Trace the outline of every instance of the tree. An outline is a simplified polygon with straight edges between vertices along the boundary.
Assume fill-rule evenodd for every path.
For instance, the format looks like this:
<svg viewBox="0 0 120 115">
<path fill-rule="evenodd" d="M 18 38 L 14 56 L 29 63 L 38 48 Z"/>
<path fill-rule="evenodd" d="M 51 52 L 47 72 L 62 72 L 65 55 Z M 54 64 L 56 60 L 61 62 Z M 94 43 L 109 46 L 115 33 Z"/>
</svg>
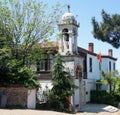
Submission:
<svg viewBox="0 0 120 115">
<path fill-rule="evenodd" d="M 118 48 L 120 47 L 120 16 L 119 14 L 115 14 L 111 15 L 107 13 L 106 13 L 103 9 L 101 13 L 103 21 L 99 23 L 96 21 L 95 17 L 92 18 L 92 21 L 93 29 L 92 33 L 95 38 L 104 42 L 106 42 L 112 45 L 113 47 Z"/>
<path fill-rule="evenodd" d="M 119 94 L 119 100 L 120 98 L 120 76 L 119 76 L 116 81 L 116 85 L 115 92 L 118 96 Z"/>
<path fill-rule="evenodd" d="M 65 67 L 63 65 L 64 62 L 59 54 L 55 57 L 55 63 L 53 68 L 52 77 L 53 88 L 52 89 L 52 93 L 54 100 L 53 98 L 54 107 L 56 110 L 61 111 L 70 111 L 71 107 L 70 109 L 70 102 L 69 98 L 74 92 L 74 88 L 78 88 L 77 87 L 71 79 L 69 73 L 68 74 L 65 70 Z"/>
<path fill-rule="evenodd" d="M 47 9 L 47 4 L 45 4 L 41 2 L 37 3 L 37 1 L 32 0 L 22 1 L 22 2 L 14 0 L 4 0 L 4 2 L 0 2 L 0 34 L 1 38 L 2 36 L 6 37 L 6 38 L 9 43 L 9 47 L 11 48 L 12 54 L 15 58 L 21 58 L 24 60 L 29 52 L 30 52 L 33 45 L 41 41 L 43 41 L 50 38 L 50 37 L 54 32 L 54 24 L 58 21 L 59 15 L 60 13 L 58 9 L 60 9 L 60 5 L 58 4 L 51 9 L 52 10 Z"/>
<path fill-rule="evenodd" d="M 35 86 L 34 81 L 36 79 L 29 68 L 27 68 L 25 64 L 26 64 L 27 60 L 32 60 L 36 61 L 37 58 L 42 55 L 41 52 L 42 51 L 40 46 L 39 43 L 43 41 L 51 38 L 51 37 L 54 33 L 54 26 L 57 21 L 58 21 L 60 13 L 61 13 L 60 7 L 61 7 L 58 3 L 49 10 L 47 6 L 48 5 L 41 2 L 36 1 L 38 0 L 25 0 L 21 1 L 17 0 L 3 0 L 1 1 L 0 2 L 0 52 L 0 83 L 11 84 L 16 84 L 21 83 L 25 85 L 23 86 L 27 86 L 28 82 L 32 82 Z M 22 80 L 24 81 L 19 81 Z"/>
<path fill-rule="evenodd" d="M 117 79 L 119 78 L 119 74 L 118 71 L 107 72 L 101 71 L 101 74 L 104 78 L 104 80 L 102 80 L 103 83 L 109 85 L 109 91 L 112 92 L 112 86 L 113 88 L 113 93 L 115 91 L 116 87 Z"/>
</svg>

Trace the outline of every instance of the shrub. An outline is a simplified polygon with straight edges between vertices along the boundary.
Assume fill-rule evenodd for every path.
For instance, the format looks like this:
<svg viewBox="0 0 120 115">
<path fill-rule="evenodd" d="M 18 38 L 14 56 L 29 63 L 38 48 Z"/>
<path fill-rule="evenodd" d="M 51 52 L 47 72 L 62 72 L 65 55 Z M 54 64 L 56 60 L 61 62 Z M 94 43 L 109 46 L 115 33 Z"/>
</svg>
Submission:
<svg viewBox="0 0 120 115">
<path fill-rule="evenodd" d="M 91 90 L 91 102 L 96 103 L 101 103 L 113 105 L 115 101 L 115 97 L 113 93 L 108 92 L 105 90 L 99 90 L 101 91 L 95 90 Z"/>
<path fill-rule="evenodd" d="M 8 64 L 7 62 L 7 74 L 6 72 L 4 77 L 4 75 L 2 76 L 1 77 L 0 82 L 0 86 L 4 86 L 15 85 L 17 84 L 18 86 L 18 84 L 28 88 L 37 87 L 39 86 L 39 84 L 37 76 L 33 73 L 31 69 L 25 66 L 21 66 L 22 64 L 20 63 L 22 62 L 15 59 L 12 60 L 9 60 Z"/>
</svg>

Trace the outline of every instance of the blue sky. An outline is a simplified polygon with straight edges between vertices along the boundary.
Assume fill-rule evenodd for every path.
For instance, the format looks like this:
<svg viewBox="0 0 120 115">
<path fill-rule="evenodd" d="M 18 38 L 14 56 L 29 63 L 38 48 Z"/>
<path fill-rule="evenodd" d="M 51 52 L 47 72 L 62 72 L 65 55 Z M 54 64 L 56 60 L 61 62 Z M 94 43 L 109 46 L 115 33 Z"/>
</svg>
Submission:
<svg viewBox="0 0 120 115">
<path fill-rule="evenodd" d="M 105 42 L 102 42 L 93 38 L 93 36 L 91 32 L 92 30 L 91 18 L 95 16 L 96 20 L 98 21 L 102 21 L 101 14 L 101 10 L 104 9 L 107 13 L 112 14 L 116 14 L 114 13 L 120 14 L 120 1 L 116 0 L 60 0 L 58 1 L 62 4 L 69 4 L 70 6 L 70 10 L 76 18 L 77 20 L 80 24 L 78 40 L 78 46 L 82 47 L 86 49 L 88 49 L 88 44 L 89 42 L 93 42 L 94 44 L 94 52 L 97 53 L 102 52 L 100 53 L 105 55 L 108 54 L 108 49 L 113 49 L 113 56 L 118 59 L 116 64 L 116 68 L 120 73 L 120 49 L 116 49 L 112 47 L 112 46 Z M 54 5 L 58 0 L 43 0 L 46 2 L 50 5 Z M 66 7 L 66 11 L 67 13 L 67 9 Z"/>
</svg>

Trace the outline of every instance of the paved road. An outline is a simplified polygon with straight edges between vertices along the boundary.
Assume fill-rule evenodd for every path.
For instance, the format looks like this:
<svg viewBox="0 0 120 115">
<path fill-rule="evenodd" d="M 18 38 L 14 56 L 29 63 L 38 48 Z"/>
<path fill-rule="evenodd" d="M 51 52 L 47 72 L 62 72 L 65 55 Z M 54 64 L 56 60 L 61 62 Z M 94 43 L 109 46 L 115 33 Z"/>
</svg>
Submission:
<svg viewBox="0 0 120 115">
<path fill-rule="evenodd" d="M 82 111 L 77 113 L 76 115 L 120 115 L 120 110 L 119 110 L 116 108 L 112 106 L 101 104 L 89 104 L 85 105 L 82 109 Z M 35 110 L 21 109 L 23 110 L 19 109 L 11 109 L 13 110 L 5 109 L 0 109 L 0 115 L 74 115 L 72 114 L 64 113 L 52 111 L 47 111 Z"/>
<path fill-rule="evenodd" d="M 103 104 L 87 104 L 81 108 L 81 111 L 86 112 L 98 112 L 96 113 L 101 112 L 106 112 L 113 113 L 119 111 L 119 109 L 115 107 L 109 105 Z"/>
<path fill-rule="evenodd" d="M 87 104 L 81 108 L 82 113 L 81 111 L 81 113 L 77 113 L 77 115 L 120 115 L 120 110 L 117 108 L 109 105 L 103 104 Z"/>
</svg>

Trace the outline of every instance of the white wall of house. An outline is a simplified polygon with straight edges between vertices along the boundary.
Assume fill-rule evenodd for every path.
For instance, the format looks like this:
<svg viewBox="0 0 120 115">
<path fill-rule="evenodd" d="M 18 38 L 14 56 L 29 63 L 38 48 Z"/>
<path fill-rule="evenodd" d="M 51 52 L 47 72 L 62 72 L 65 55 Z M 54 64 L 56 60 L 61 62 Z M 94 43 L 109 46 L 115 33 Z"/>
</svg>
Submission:
<svg viewBox="0 0 120 115">
<path fill-rule="evenodd" d="M 95 85 L 96 80 L 100 80 L 98 79 L 103 78 L 100 73 L 101 71 L 105 71 L 106 72 L 110 71 L 109 64 L 110 61 L 111 63 L 111 71 L 115 70 L 114 69 L 114 66 L 115 60 L 114 60 L 110 58 L 102 58 L 101 70 L 99 67 L 99 63 L 97 58 L 98 57 L 93 55 L 87 54 L 87 79 L 85 80 L 86 82 L 86 102 L 89 102 L 90 100 L 90 90 L 94 90 L 96 87 L 96 83 Z M 93 59 L 92 60 L 92 72 L 89 71 L 90 67 L 89 66 L 89 58 Z M 107 89 L 107 86 L 104 86 L 104 89 Z"/>
<path fill-rule="evenodd" d="M 27 104 L 27 108 L 31 109 L 35 109 L 36 107 L 36 89 L 29 89 L 28 91 Z"/>
<path fill-rule="evenodd" d="M 90 102 L 90 92 L 91 90 L 95 90 L 96 88 L 95 80 L 92 80 L 88 79 L 84 81 L 86 81 L 86 102 Z"/>
<path fill-rule="evenodd" d="M 50 80 L 40 80 L 41 89 L 44 90 L 46 90 L 46 86 L 47 87 L 50 89 L 52 89 L 53 85 L 52 87 L 52 81 Z"/>
<path fill-rule="evenodd" d="M 111 59 L 112 58 L 102 58 L 102 63 L 103 61 L 102 65 L 102 69 L 101 70 L 105 72 L 107 72 L 114 71 L 115 67 L 114 69 L 114 64 L 117 64 L 116 63 L 116 61 Z M 102 89 L 105 90 L 109 90 L 109 86 L 107 85 L 102 85 Z M 111 68 L 110 70 L 109 61 L 111 64 Z M 102 78 L 103 79 L 104 79 L 103 75 Z M 115 65 L 115 66 L 116 66 L 116 65 Z"/>
<path fill-rule="evenodd" d="M 90 91 L 96 89 L 96 80 L 99 80 L 101 78 L 100 71 L 101 71 L 99 65 L 100 67 L 97 57 L 98 56 L 87 54 L 87 79 L 85 80 L 86 94 L 86 102 L 90 102 Z M 92 71 L 88 71 L 90 70 L 90 66 L 89 62 L 90 64 L 89 60 L 91 57 L 92 61 Z"/>
<path fill-rule="evenodd" d="M 86 102 L 90 102 L 90 91 L 96 89 L 96 85 L 95 84 L 96 80 L 99 80 L 101 76 L 100 74 L 99 63 L 97 57 L 98 56 L 87 54 L 87 79 L 85 80 L 86 94 Z M 91 68 L 92 66 L 92 70 L 90 73 L 89 69 L 90 71 L 90 66 L 89 62 L 90 64 L 89 60 L 91 57 L 92 61 L 92 65 Z"/>
<path fill-rule="evenodd" d="M 75 79 L 74 82 L 79 88 L 76 89 L 74 91 L 74 98 L 75 96 L 74 100 L 74 104 L 76 109 L 79 110 L 81 105 L 80 106 L 80 87 L 79 87 L 80 85 L 79 80 L 77 79 Z M 76 106 L 77 104 L 77 108 Z"/>
<path fill-rule="evenodd" d="M 82 70 L 83 73 L 83 58 L 79 57 L 77 57 L 73 60 L 75 60 L 75 67 L 78 66 L 80 66 Z"/>
<path fill-rule="evenodd" d="M 116 61 L 109 58 L 102 58 L 102 63 L 103 61 L 102 66 L 102 70 L 106 72 L 109 72 L 110 71 L 109 66 L 109 62 L 111 62 L 111 71 L 114 71 L 114 62 L 116 65 Z"/>
<path fill-rule="evenodd" d="M 102 65 L 101 70 L 107 72 L 108 70 L 108 65 L 109 67 L 108 60 L 109 59 L 103 58 L 102 58 Z"/>
<path fill-rule="evenodd" d="M 40 80 L 39 83 L 40 83 L 40 87 L 37 92 L 37 98 L 39 99 L 39 103 L 45 103 L 47 100 L 47 95 L 46 97 L 45 92 L 47 94 L 48 93 L 49 95 L 49 90 L 51 90 L 53 86 L 52 85 L 52 81 L 50 80 Z"/>
<path fill-rule="evenodd" d="M 93 80 L 91 79 L 96 79 L 96 80 L 100 79 L 100 74 L 99 63 L 97 57 L 93 55 L 87 54 L 87 78 Z M 89 71 L 90 67 L 89 66 L 89 58 L 93 59 L 92 60 L 92 72 Z"/>
</svg>

